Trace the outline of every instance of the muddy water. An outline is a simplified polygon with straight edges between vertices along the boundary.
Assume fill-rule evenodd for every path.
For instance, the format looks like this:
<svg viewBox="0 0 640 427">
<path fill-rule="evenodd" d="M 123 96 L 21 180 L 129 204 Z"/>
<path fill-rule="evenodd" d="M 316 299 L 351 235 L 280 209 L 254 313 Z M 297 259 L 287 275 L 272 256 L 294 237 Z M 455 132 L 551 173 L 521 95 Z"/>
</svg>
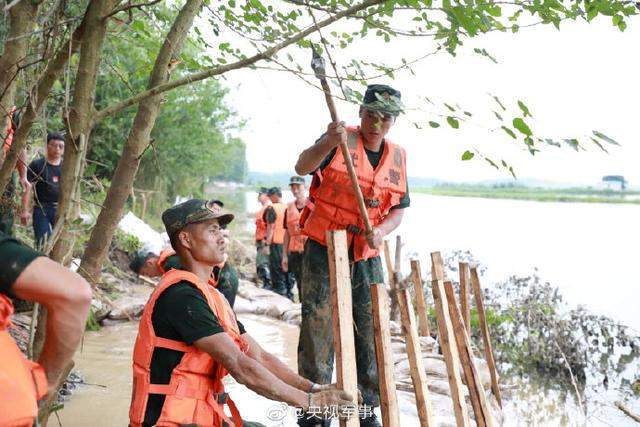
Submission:
<svg viewBox="0 0 640 427">
<path fill-rule="evenodd" d="M 96 332 L 88 332 L 85 337 L 83 348 L 79 350 L 75 358 L 76 368 L 82 375 L 87 385 L 81 385 L 59 414 L 61 423 L 64 427 L 106 427 L 127 425 L 131 388 L 131 355 L 138 326 L 138 322 L 127 322 L 105 327 Z M 297 363 L 296 352 L 298 337 L 298 328 L 283 322 L 264 317 L 252 315 L 242 315 L 238 317 L 251 335 L 268 351 L 276 355 L 288 365 L 295 369 Z M 226 387 L 245 419 L 260 422 L 268 426 L 295 425 L 295 417 L 291 411 L 281 417 L 281 406 L 256 394 L 234 381 L 230 376 Z"/>
</svg>

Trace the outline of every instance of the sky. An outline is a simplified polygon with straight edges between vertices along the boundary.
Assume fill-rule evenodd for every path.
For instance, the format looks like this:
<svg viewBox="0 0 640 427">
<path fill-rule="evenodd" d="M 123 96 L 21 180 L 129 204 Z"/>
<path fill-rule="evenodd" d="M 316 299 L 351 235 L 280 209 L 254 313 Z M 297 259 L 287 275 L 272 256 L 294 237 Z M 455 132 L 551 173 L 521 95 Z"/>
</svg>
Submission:
<svg viewBox="0 0 640 427">
<path fill-rule="evenodd" d="M 603 175 L 624 175 L 632 186 L 640 186 L 640 170 L 637 166 L 640 150 L 639 84 L 640 66 L 637 43 L 640 38 L 640 18 L 630 19 L 627 31 L 621 32 L 611 25 L 610 18 L 602 17 L 591 23 L 563 23 L 560 32 L 550 25 L 521 29 L 517 34 L 496 32 L 469 39 L 455 57 L 443 52 L 425 59 L 413 67 L 415 75 L 405 71 L 398 72 L 394 80 L 384 77 L 370 82 L 390 84 L 401 91 L 408 113 L 400 117 L 388 135 L 389 139 L 404 146 L 408 155 L 408 175 L 459 182 L 504 179 L 511 177 L 503 170 L 497 171 L 478 157 L 465 162 L 460 159 L 464 150 L 477 150 L 495 160 L 503 159 L 515 168 L 517 177 L 570 184 L 597 185 Z M 265 70 L 239 70 L 225 74 L 224 84 L 230 89 L 228 103 L 247 124 L 238 135 L 247 143 L 247 157 L 251 172 L 292 172 L 299 153 L 321 135 L 330 120 L 322 93 L 290 73 Z M 509 109 L 504 115 L 508 122 L 519 113 L 516 101 L 523 100 L 534 116 L 527 121 L 537 134 L 557 139 L 575 137 L 582 140 L 588 151 L 577 152 L 570 148 L 543 147 L 542 152 L 532 156 L 501 130 L 492 130 L 499 126 L 492 112 L 498 107 L 488 94 L 496 94 Z M 351 48 L 332 51 L 337 64 L 349 63 L 352 55 L 398 65 L 402 57 L 411 59 L 433 49 L 433 40 L 422 38 L 397 38 L 386 44 L 378 39 L 359 41 Z M 446 111 L 441 107 L 434 109 L 424 101 L 425 96 L 441 106 L 443 102 L 459 105 L 474 114 L 470 123 L 462 123 L 459 130 L 452 130 L 439 115 Z M 621 147 L 611 146 L 608 155 L 589 141 L 588 137 L 595 128 L 622 143 Z M 337 101 L 338 115 L 349 124 L 358 124 L 357 106 Z M 288 50 L 302 65 L 310 62 L 309 53 L 292 48 Z M 473 48 L 486 49 L 499 63 L 472 52 Z M 440 121 L 441 128 L 430 129 L 428 120 Z M 349 23 L 344 21 L 338 29 L 348 28 Z M 423 129 L 416 129 L 414 122 L 419 123 Z"/>
</svg>

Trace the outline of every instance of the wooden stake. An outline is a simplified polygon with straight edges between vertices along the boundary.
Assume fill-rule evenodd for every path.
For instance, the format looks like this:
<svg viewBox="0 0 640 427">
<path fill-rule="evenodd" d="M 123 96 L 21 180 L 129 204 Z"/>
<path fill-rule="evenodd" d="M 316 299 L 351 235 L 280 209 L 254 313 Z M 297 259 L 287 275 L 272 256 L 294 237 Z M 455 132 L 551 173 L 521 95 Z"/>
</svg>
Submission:
<svg viewBox="0 0 640 427">
<path fill-rule="evenodd" d="M 445 276 L 444 273 L 444 266 L 442 258 L 440 252 L 432 252 L 431 255 L 432 265 L 431 269 L 432 275 L 432 280 L 440 280 L 444 281 Z"/>
<path fill-rule="evenodd" d="M 416 295 L 418 318 L 418 331 L 420 336 L 431 336 L 428 320 L 428 310 L 424 292 L 420 264 L 419 260 L 411 260 L 412 279 Z"/>
<path fill-rule="evenodd" d="M 372 308 L 376 354 L 379 382 L 379 386 L 383 424 L 386 427 L 400 427 L 399 412 L 394 374 L 394 366 L 392 354 L 390 333 L 389 326 L 389 308 L 388 295 L 383 284 L 371 284 L 371 290 Z"/>
<path fill-rule="evenodd" d="M 391 300 L 390 304 L 390 319 L 397 320 L 398 316 L 397 299 L 394 292 L 397 287 L 397 283 L 396 281 L 397 277 L 396 273 L 391 257 L 391 253 L 388 241 L 386 240 L 384 241 L 385 263 L 387 268 L 389 284 Z M 396 250 L 396 257 L 397 255 L 397 248 Z"/>
<path fill-rule="evenodd" d="M 338 387 L 349 393 L 356 399 L 358 394 L 357 389 L 357 373 L 353 324 L 351 284 L 346 233 L 344 230 L 331 230 L 326 232 L 329 262 L 334 344 Z M 359 427 L 359 417 L 352 417 L 348 420 L 340 419 L 340 427 Z"/>
<path fill-rule="evenodd" d="M 444 282 L 444 288 L 447 299 L 449 312 L 457 345 L 458 351 L 460 356 L 467 387 L 469 391 L 471 403 L 475 414 L 475 420 L 478 427 L 493 427 L 495 424 L 492 414 L 488 408 L 485 392 L 475 364 L 469 337 L 464 325 L 462 316 L 455 302 L 454 290 L 451 282 Z"/>
<path fill-rule="evenodd" d="M 423 361 L 421 348 L 417 331 L 415 325 L 415 318 L 408 289 L 404 288 L 397 291 L 397 296 L 401 318 L 410 367 L 411 376 L 415 391 L 416 403 L 421 427 L 435 427 L 435 422 L 433 416 L 433 412 L 427 384 L 427 379 Z M 416 292 L 421 292 L 421 290 L 416 290 Z"/>
<path fill-rule="evenodd" d="M 492 346 L 488 328 L 483 300 L 483 297 L 476 266 L 472 266 L 470 272 L 471 282 L 475 299 L 479 322 L 484 344 L 485 354 L 491 378 L 491 385 L 492 391 L 500 407 L 502 408 L 502 402 L 501 395 L 498 383 L 498 378 L 496 366 L 493 354 Z"/>
<path fill-rule="evenodd" d="M 442 280 L 434 280 L 432 283 L 432 290 L 434 298 L 439 335 L 439 339 L 443 355 L 445 360 L 456 422 L 458 427 L 469 427 L 470 423 L 468 412 L 463 392 L 463 387 L 460 375 L 460 362 L 454 337 L 453 328 L 449 314 L 447 298 L 444 289 L 444 284 Z"/>
<path fill-rule="evenodd" d="M 463 318 L 466 331 L 471 337 L 470 320 L 469 293 L 469 267 L 468 263 L 464 262 L 459 262 L 460 286 L 460 307 L 461 313 Z"/>
</svg>

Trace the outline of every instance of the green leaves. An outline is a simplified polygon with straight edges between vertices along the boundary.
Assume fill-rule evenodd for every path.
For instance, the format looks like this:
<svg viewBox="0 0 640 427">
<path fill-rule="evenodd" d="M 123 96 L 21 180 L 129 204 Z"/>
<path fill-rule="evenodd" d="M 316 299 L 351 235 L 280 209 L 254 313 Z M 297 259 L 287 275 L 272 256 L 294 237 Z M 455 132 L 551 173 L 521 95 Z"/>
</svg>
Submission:
<svg viewBox="0 0 640 427">
<path fill-rule="evenodd" d="M 461 157 L 461 160 L 466 161 L 473 159 L 474 155 L 474 153 L 468 150 L 464 152 Z"/>
<path fill-rule="evenodd" d="M 518 100 L 517 102 L 519 107 L 523 113 L 524 117 L 533 117 L 528 108 L 521 100 Z"/>
<path fill-rule="evenodd" d="M 509 128 L 503 125 L 502 127 L 501 125 L 501 129 L 510 136 L 514 139 L 517 139 L 517 137 L 515 133 Z"/>
<path fill-rule="evenodd" d="M 610 144 L 620 146 L 620 145 L 618 142 L 611 138 L 598 131 L 594 130 L 592 132 L 594 136 L 601 139 Z"/>
<path fill-rule="evenodd" d="M 457 129 L 459 128 L 459 122 L 456 118 L 452 116 L 448 116 L 446 120 L 447 120 L 447 122 L 452 128 Z"/>
<path fill-rule="evenodd" d="M 440 127 L 440 124 L 434 121 L 429 121 L 429 124 L 431 128 L 436 128 Z"/>
<path fill-rule="evenodd" d="M 522 118 L 514 118 L 512 122 L 513 126 L 519 131 L 523 134 L 527 136 L 531 136 L 532 132 L 528 125 L 526 124 Z"/>
</svg>

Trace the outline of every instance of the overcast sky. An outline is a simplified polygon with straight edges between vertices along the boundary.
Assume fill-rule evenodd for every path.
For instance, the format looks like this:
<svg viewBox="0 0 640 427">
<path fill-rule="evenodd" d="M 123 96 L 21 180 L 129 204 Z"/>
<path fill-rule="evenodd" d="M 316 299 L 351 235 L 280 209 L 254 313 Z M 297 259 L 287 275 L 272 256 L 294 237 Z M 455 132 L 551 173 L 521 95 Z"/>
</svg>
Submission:
<svg viewBox="0 0 640 427">
<path fill-rule="evenodd" d="M 630 20 L 627 31 L 622 33 L 612 26 L 609 18 L 601 18 L 593 23 L 564 23 L 559 31 L 550 25 L 521 30 L 518 34 L 496 32 L 468 40 L 455 59 L 446 53 L 431 56 L 414 67 L 415 77 L 406 71 L 397 73 L 394 81 L 384 77 L 374 82 L 390 84 L 402 91 L 404 103 L 412 110 L 399 118 L 388 137 L 408 150 L 408 175 L 456 181 L 469 181 L 509 177 L 504 171 L 497 171 L 478 158 L 465 163 L 459 159 L 464 150 L 475 148 L 496 160 L 504 159 L 514 166 L 519 177 L 589 185 L 598 183 L 603 175 L 622 174 L 634 185 L 640 185 L 640 169 L 636 165 L 640 154 L 639 61 L 640 19 Z M 266 172 L 291 172 L 300 151 L 312 143 L 326 128 L 329 117 L 322 93 L 290 74 L 265 70 L 241 70 L 226 74 L 226 84 L 230 89 L 229 103 L 247 123 L 240 135 L 246 142 L 250 170 Z M 497 107 L 487 93 L 497 94 L 510 108 L 504 115 L 509 124 L 517 111 L 516 101 L 524 100 L 535 117 L 528 123 L 539 134 L 555 138 L 578 137 L 589 150 L 578 153 L 569 148 L 544 147 L 543 152 L 532 157 L 502 131 L 490 132 L 498 123 L 490 111 Z M 415 58 L 432 49 L 432 39 L 394 39 L 388 45 L 379 40 L 360 42 L 354 48 L 363 57 L 398 65 L 401 57 Z M 458 104 L 464 109 L 475 113 L 471 123 L 463 123 L 460 130 L 454 130 L 432 113 L 445 110 L 428 108 L 424 96 L 438 103 Z M 622 147 L 611 146 L 610 154 L 603 153 L 586 138 L 594 128 L 620 141 Z M 357 106 L 338 102 L 339 115 L 350 124 L 357 124 Z M 352 50 L 334 52 L 338 63 L 344 64 L 350 61 Z M 472 52 L 475 47 L 486 49 L 498 60 L 498 64 Z M 308 52 L 290 51 L 304 65 L 309 63 Z M 438 129 L 430 129 L 428 120 L 437 120 L 443 125 Z M 412 122 L 422 123 L 423 130 L 417 130 Z"/>
</svg>

